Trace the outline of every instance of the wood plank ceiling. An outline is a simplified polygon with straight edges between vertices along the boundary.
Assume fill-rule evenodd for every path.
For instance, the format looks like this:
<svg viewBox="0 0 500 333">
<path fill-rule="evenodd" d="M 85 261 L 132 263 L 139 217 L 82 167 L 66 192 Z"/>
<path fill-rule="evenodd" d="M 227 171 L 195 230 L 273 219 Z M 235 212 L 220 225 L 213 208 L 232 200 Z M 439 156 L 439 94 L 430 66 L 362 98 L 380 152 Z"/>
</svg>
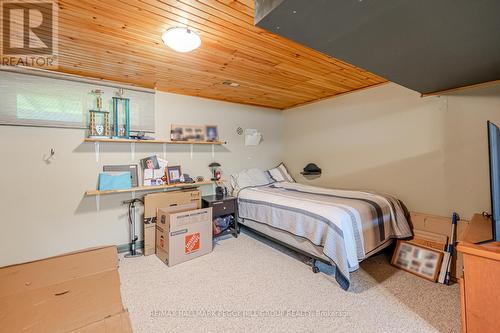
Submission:
<svg viewBox="0 0 500 333">
<path fill-rule="evenodd" d="M 59 67 L 57 71 L 91 77 L 128 83 L 169 92 L 280 109 L 284 109 L 332 96 L 383 83 L 384 79 L 356 67 L 253 26 L 253 0 L 118 0 L 59 0 Z M 161 34 L 171 26 L 187 26 L 201 35 L 202 47 L 190 53 L 177 53 L 164 45 L 161 40 Z M 234 88 L 221 84 L 227 80 L 239 83 L 240 87 Z"/>
</svg>

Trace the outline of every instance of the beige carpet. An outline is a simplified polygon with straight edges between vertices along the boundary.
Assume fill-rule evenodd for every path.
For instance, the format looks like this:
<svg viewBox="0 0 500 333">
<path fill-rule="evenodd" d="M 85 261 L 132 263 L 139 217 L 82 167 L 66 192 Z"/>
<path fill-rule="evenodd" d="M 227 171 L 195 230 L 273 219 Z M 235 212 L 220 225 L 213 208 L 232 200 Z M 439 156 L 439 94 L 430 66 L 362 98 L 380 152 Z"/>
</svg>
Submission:
<svg viewBox="0 0 500 333">
<path fill-rule="evenodd" d="M 124 304 L 129 310 L 134 332 L 400 332 L 458 332 L 460 327 L 458 285 L 446 286 L 432 283 L 392 267 L 383 253 L 362 262 L 361 269 L 351 275 L 352 286 L 348 292 L 343 291 L 334 280 L 332 267 L 321 265 L 321 273 L 313 274 L 310 268 L 303 263 L 305 259 L 276 245 L 270 246 L 255 235 L 242 233 L 238 239 L 230 238 L 219 240 L 212 253 L 194 260 L 169 268 L 153 256 L 120 260 L 120 271 Z"/>
</svg>

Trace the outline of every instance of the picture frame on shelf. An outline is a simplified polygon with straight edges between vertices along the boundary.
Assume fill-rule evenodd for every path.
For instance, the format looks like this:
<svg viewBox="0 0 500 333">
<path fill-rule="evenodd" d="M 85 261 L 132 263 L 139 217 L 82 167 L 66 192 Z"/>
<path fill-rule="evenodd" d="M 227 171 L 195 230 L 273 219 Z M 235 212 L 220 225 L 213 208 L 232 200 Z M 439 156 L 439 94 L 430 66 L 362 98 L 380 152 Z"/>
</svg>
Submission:
<svg viewBox="0 0 500 333">
<path fill-rule="evenodd" d="M 175 166 L 167 166 L 166 174 L 167 176 L 167 182 L 170 186 L 170 184 L 174 184 L 181 183 L 182 173 L 180 164 Z"/>
<path fill-rule="evenodd" d="M 206 141 L 210 141 L 212 142 L 219 141 L 218 130 L 217 126 L 215 125 L 206 125 L 205 131 L 206 133 Z"/>
<path fill-rule="evenodd" d="M 415 244 L 404 241 L 398 240 L 391 262 L 391 264 L 399 268 L 431 281 L 436 282 L 440 272 L 443 256 L 443 252 L 438 250 L 419 246 Z"/>
<path fill-rule="evenodd" d="M 156 155 L 153 155 L 140 160 L 142 169 L 144 170 L 147 169 L 159 169 L 160 167 L 158 160 Z"/>
<path fill-rule="evenodd" d="M 171 132 L 170 137 L 171 141 L 186 141 L 190 142 L 205 141 L 206 139 L 206 130 L 205 126 L 197 125 L 183 125 L 171 124 Z"/>
</svg>

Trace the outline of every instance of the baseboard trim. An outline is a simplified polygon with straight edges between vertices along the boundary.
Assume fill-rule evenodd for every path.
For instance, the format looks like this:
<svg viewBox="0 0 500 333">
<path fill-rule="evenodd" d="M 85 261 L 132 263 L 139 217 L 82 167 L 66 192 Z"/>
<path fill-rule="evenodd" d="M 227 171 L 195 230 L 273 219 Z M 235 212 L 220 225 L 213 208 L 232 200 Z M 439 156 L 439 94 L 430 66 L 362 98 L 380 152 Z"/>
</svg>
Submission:
<svg viewBox="0 0 500 333">
<path fill-rule="evenodd" d="M 128 244 L 122 244 L 117 246 L 118 253 L 123 253 L 128 252 L 130 251 L 131 243 L 126 243 Z M 136 249 L 143 249 L 144 247 L 144 241 L 142 240 L 136 242 Z"/>
</svg>

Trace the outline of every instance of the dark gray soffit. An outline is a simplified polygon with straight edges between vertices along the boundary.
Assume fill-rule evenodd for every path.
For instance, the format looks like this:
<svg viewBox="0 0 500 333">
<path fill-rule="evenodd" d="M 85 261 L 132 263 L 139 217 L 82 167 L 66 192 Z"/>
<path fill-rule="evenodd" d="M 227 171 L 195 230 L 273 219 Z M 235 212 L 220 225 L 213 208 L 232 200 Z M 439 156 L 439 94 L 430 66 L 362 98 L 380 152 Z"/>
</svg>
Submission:
<svg viewBox="0 0 500 333">
<path fill-rule="evenodd" d="M 258 26 L 366 70 L 421 93 L 433 92 L 500 79 L 500 0 L 494 0 L 307 0 L 257 0 L 255 20 Z"/>
</svg>

